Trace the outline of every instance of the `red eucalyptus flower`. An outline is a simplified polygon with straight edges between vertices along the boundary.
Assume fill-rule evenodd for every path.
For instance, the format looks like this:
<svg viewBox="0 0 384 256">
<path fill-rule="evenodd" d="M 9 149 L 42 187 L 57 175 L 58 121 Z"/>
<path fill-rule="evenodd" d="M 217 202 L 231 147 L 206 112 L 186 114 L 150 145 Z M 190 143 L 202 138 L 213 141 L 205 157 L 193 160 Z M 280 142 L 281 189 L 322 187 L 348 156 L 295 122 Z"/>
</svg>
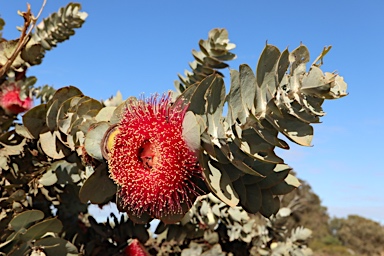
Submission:
<svg viewBox="0 0 384 256">
<path fill-rule="evenodd" d="M 133 239 L 125 249 L 125 255 L 128 256 L 149 256 L 149 254 L 144 247 L 137 239 Z"/>
<path fill-rule="evenodd" d="M 14 84 L 7 84 L 6 86 L 2 86 L 0 93 L 0 106 L 4 109 L 6 113 L 11 114 L 18 114 L 24 112 L 28 110 L 32 107 L 33 101 L 31 97 L 26 97 L 25 99 L 21 99 L 20 96 L 21 88 L 18 86 Z"/>
<path fill-rule="evenodd" d="M 182 125 L 186 110 L 181 104 L 171 106 L 169 96 L 164 96 L 159 99 L 155 97 L 145 100 L 135 101 L 128 105 L 119 125 L 119 131 L 115 137 L 113 146 L 109 155 L 109 166 L 111 177 L 120 187 L 118 195 L 123 206 L 130 215 L 139 217 L 143 214 L 166 221 L 169 216 L 182 215 L 191 207 L 200 190 L 193 181 L 196 178 L 201 178 L 201 171 L 196 154 L 187 145 L 182 135 Z"/>
</svg>

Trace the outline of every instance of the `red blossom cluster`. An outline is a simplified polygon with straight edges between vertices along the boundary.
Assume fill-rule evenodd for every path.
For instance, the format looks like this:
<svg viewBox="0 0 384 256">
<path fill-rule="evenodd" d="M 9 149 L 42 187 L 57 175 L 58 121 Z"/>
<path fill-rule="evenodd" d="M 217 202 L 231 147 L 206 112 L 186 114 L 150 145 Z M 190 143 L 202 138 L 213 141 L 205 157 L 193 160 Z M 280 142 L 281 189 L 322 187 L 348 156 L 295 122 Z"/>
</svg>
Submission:
<svg viewBox="0 0 384 256">
<path fill-rule="evenodd" d="M 0 92 L 0 106 L 4 109 L 7 114 L 10 114 L 15 115 L 24 112 L 28 110 L 32 107 L 33 103 L 33 99 L 32 98 L 28 96 L 24 98 L 21 98 L 20 94 L 21 90 L 21 88 L 15 84 L 11 83 L 9 84 L 7 83 L 1 87 Z"/>
<path fill-rule="evenodd" d="M 110 153 L 108 162 L 111 177 L 120 188 L 118 195 L 124 207 L 130 216 L 140 217 L 144 215 L 160 219 L 166 222 L 169 216 L 184 215 L 191 207 L 200 191 L 193 180 L 202 178 L 201 169 L 198 163 L 198 159 L 195 152 L 187 146 L 182 134 L 182 125 L 186 110 L 186 107 L 179 104 L 172 106 L 168 95 L 160 98 L 155 97 L 145 100 L 135 101 L 128 105 L 119 125 L 119 131 L 115 137 L 113 146 Z"/>
</svg>

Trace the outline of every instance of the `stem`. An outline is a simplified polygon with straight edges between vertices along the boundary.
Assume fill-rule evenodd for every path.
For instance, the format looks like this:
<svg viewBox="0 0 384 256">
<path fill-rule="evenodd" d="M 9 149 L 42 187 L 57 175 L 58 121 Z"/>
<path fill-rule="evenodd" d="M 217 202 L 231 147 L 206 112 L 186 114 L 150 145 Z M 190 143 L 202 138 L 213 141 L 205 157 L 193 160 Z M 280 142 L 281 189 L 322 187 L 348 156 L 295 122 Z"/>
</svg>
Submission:
<svg viewBox="0 0 384 256">
<path fill-rule="evenodd" d="M 36 25 L 37 20 L 41 14 L 46 4 L 46 0 L 44 0 L 44 1 L 36 18 L 32 15 L 31 10 L 30 4 L 27 4 L 27 10 L 26 12 L 22 12 L 21 14 L 24 19 L 24 23 L 20 38 L 18 42 L 18 44 L 15 50 L 11 56 L 7 61 L 4 66 L 3 65 L 0 69 L 0 77 L 4 76 L 5 73 L 7 73 L 12 64 L 20 53 L 24 48 L 28 42 L 30 38 L 29 36 Z"/>
</svg>

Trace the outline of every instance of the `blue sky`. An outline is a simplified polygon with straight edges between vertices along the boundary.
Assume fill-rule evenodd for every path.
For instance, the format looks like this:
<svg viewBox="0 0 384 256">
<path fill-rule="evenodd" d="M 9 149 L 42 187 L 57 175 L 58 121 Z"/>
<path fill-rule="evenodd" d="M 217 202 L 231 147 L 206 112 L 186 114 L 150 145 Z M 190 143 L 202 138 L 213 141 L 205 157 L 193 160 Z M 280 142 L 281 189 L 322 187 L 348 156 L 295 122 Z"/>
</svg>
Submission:
<svg viewBox="0 0 384 256">
<path fill-rule="evenodd" d="M 323 123 L 315 125 L 314 146 L 305 148 L 293 145 L 290 151 L 277 152 L 295 169 L 299 178 L 306 180 L 320 197 L 331 216 L 345 217 L 349 214 L 356 214 L 384 223 L 384 169 L 381 161 L 384 156 L 383 144 L 384 114 L 382 108 L 383 97 L 381 93 L 384 55 L 384 4 L 383 0 L 357 1 L 198 1 L 78 1 L 89 15 L 84 25 L 73 38 L 47 53 L 42 65 L 32 67 L 28 74 L 37 76 L 39 85 L 48 84 L 58 88 L 69 85 L 76 85 L 87 95 L 97 99 L 106 99 L 120 90 L 124 98 L 171 90 L 179 72 L 183 74 L 192 58 L 191 49 L 198 49 L 198 39 L 205 39 L 212 28 L 227 28 L 230 40 L 237 45 L 234 51 L 238 57 L 229 63 L 234 70 L 241 64 L 246 63 L 255 69 L 260 54 L 266 42 L 283 49 L 287 46 L 291 51 L 302 42 L 309 48 L 312 62 L 326 45 L 333 47 L 324 60 L 323 70 L 331 72 L 337 70 L 348 84 L 349 96 L 335 101 L 328 101 L 323 105 L 327 115 L 322 119 Z M 17 10 L 25 10 L 25 0 L 0 1 L 0 15 L 7 23 L 2 35 L 9 40 L 19 37 L 15 27 L 22 25 L 22 19 L 16 14 Z M 49 0 L 41 17 L 45 17 L 69 2 L 62 0 Z M 29 0 L 35 15 L 43 1 Z"/>
</svg>

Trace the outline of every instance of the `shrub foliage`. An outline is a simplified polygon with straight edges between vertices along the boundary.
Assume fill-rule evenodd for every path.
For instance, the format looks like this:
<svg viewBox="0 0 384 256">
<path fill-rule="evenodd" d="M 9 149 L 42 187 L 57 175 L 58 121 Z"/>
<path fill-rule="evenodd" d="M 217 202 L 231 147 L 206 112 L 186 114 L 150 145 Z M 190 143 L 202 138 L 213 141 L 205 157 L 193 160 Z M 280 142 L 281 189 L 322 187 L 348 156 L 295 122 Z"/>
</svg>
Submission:
<svg viewBox="0 0 384 256">
<path fill-rule="evenodd" d="M 225 255 L 231 252 L 237 255 L 311 255 L 307 242 L 312 233 L 310 229 L 296 225 L 289 227 L 289 221 L 302 202 L 285 199 L 293 203 L 280 206 L 283 196 L 295 190 L 300 184 L 288 165 L 274 151 L 275 147 L 290 149 L 283 137 L 302 146 L 310 146 L 313 135 L 312 123 L 319 123 L 324 113 L 321 106 L 326 99 L 337 99 L 346 95 L 347 85 L 340 75 L 321 71 L 322 60 L 332 47 L 325 47 L 306 70 L 310 59 L 309 51 L 303 43 L 291 51 L 266 44 L 254 71 L 246 63 L 230 71 L 230 86 L 227 94 L 221 69 L 229 67 L 228 62 L 235 58 L 235 44 L 229 42 L 227 29 L 214 29 L 209 32 L 207 40 L 199 40 L 200 51 L 192 50 L 194 61 L 190 63 L 191 71 L 187 71 L 175 83 L 176 91 L 171 92 L 172 104 L 188 106 L 183 123 L 183 139 L 196 152 L 204 179 L 195 182 L 204 195 L 197 198 L 186 214 L 169 215 L 157 224 L 154 237 L 149 230 L 153 216 L 112 215 L 105 223 L 99 223 L 88 211 L 89 204 L 96 204 L 102 207 L 113 202 L 124 212 L 116 193 L 121 189 L 110 178 L 107 159 L 113 143 L 114 133 L 118 128 L 124 111 L 140 99 L 131 97 L 124 101 L 120 94 L 104 101 L 96 100 L 83 94 L 79 88 L 72 86 L 56 89 L 49 86 L 35 86 L 36 78 L 26 76 L 27 69 L 42 62 L 45 53 L 71 37 L 84 22 L 88 14 L 80 11 L 80 4 L 70 3 L 36 25 L 30 8 L 21 14 L 24 19 L 23 33 L 19 39 L 12 40 L 0 39 L 0 82 L 2 92 L 11 84 L 19 89 L 20 102 L 27 97 L 40 98 L 40 103 L 23 114 L 20 122 L 17 113 L 8 113 L 2 101 L 0 111 L 0 163 L 1 175 L 0 250 L 7 255 L 21 255 L 39 253 L 50 255 L 119 255 L 135 249 L 125 249 L 132 241 L 144 243 L 149 253 L 161 255 Z M 0 31 L 5 23 L 0 18 Z M 224 113 L 225 104 L 229 109 Z"/>
</svg>

